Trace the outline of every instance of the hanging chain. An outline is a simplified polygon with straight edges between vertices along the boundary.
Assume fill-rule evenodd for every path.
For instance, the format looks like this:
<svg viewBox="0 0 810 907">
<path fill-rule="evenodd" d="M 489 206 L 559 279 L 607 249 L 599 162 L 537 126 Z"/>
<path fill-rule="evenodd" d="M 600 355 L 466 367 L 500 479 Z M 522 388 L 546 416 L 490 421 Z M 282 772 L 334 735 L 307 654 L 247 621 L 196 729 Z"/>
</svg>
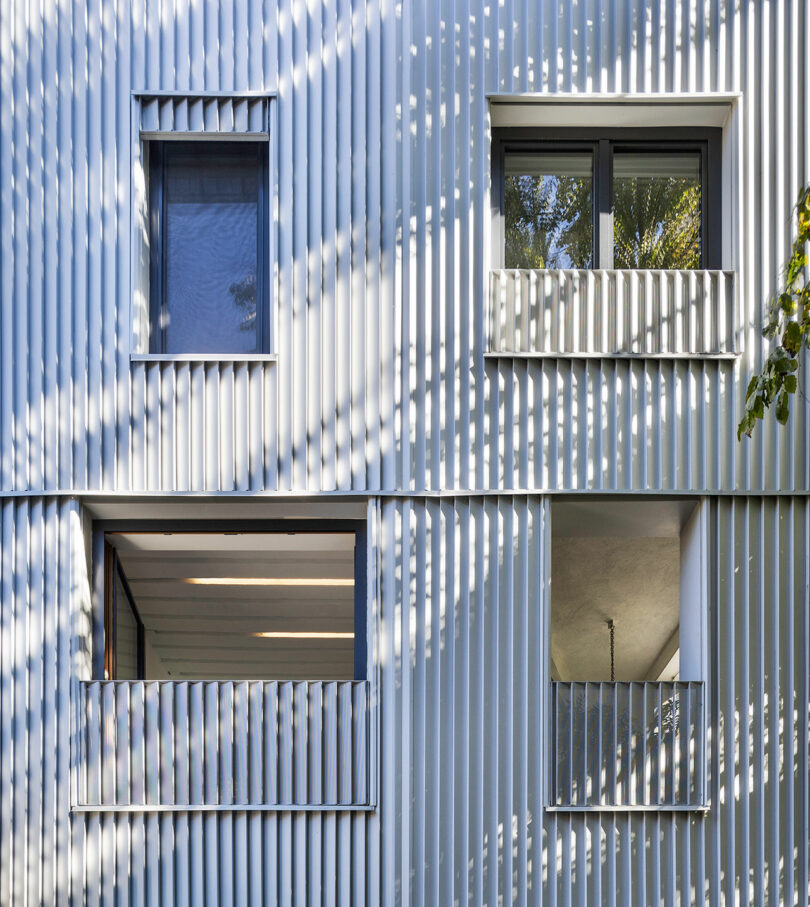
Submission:
<svg viewBox="0 0 810 907">
<path fill-rule="evenodd" d="M 615 664 L 614 660 L 615 656 L 615 627 L 613 619 L 608 619 L 607 624 L 609 629 L 610 647 L 610 678 L 611 682 L 615 682 Z"/>
</svg>

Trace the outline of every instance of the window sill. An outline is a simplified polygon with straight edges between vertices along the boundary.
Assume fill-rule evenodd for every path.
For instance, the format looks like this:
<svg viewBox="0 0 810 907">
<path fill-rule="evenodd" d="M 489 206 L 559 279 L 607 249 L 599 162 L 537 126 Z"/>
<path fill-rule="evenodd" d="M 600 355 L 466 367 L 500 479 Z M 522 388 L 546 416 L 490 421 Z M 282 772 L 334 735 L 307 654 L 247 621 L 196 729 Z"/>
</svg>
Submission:
<svg viewBox="0 0 810 907">
<path fill-rule="evenodd" d="M 707 360 L 734 361 L 742 355 L 740 351 L 709 353 L 692 352 L 674 353 L 670 352 L 658 353 L 592 352 L 532 352 L 510 351 L 488 351 L 484 353 L 484 359 L 515 359 L 540 360 L 551 359 L 574 360 L 660 360 L 667 361 L 672 360 L 703 361 Z"/>
<path fill-rule="evenodd" d="M 707 814 L 710 809 L 709 804 L 661 804 L 659 805 L 606 805 L 572 806 L 548 805 L 544 807 L 546 812 L 567 814 L 578 813 L 670 813 L 678 812 Z"/>
<path fill-rule="evenodd" d="M 70 807 L 70 813 L 116 813 L 131 814 L 164 813 L 242 812 L 265 813 L 271 812 L 300 813 L 351 812 L 353 813 L 375 812 L 377 808 L 376 803 L 324 803 L 320 804 L 304 803 L 266 804 L 246 803 L 224 804 L 129 804 L 116 805 L 100 804 L 75 804 Z"/>
<path fill-rule="evenodd" d="M 179 363 L 183 362 L 222 363 L 276 362 L 279 356 L 274 353 L 242 354 L 220 354 L 216 353 L 206 354 L 199 354 L 193 353 L 179 354 L 135 353 L 130 353 L 130 362 L 156 362 Z"/>
</svg>

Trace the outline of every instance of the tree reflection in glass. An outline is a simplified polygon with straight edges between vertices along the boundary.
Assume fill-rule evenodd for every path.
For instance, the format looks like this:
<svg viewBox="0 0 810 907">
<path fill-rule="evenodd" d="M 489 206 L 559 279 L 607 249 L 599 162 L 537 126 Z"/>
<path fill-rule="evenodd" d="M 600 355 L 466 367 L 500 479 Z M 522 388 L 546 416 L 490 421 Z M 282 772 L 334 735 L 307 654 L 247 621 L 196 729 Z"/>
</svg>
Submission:
<svg viewBox="0 0 810 907">
<path fill-rule="evenodd" d="M 700 155 L 696 153 L 616 152 L 613 157 L 613 246 L 614 268 L 694 269 L 701 267 L 701 204 Z"/>
<path fill-rule="evenodd" d="M 505 267 L 510 268 L 542 269 L 575 268 L 589 268 L 593 266 L 593 169 L 591 153 L 509 153 L 505 155 L 504 191 L 505 241 Z"/>
</svg>

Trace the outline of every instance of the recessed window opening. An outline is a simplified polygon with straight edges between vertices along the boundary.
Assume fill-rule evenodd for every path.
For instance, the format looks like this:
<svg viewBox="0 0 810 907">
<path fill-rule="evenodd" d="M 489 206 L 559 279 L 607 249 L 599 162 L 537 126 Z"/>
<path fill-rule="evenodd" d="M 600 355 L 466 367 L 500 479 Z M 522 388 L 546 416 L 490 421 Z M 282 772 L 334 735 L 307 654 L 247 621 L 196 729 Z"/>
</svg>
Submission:
<svg viewBox="0 0 810 907">
<path fill-rule="evenodd" d="M 536 131 L 502 129 L 494 145 L 494 187 L 499 199 L 500 248 L 496 253 L 506 268 L 539 269 L 575 268 L 694 269 L 719 266 L 719 130 L 615 130 L 600 136 L 585 130 Z"/>
<path fill-rule="evenodd" d="M 312 680 L 363 680 L 366 675 L 366 623 L 363 532 L 230 532 L 106 532 L 105 611 L 105 674 L 109 679 Z"/>
<path fill-rule="evenodd" d="M 644 681 L 701 680 L 699 662 L 693 652 L 682 652 L 681 637 L 688 640 L 700 626 L 699 604 L 691 599 L 700 564 L 683 533 L 692 523 L 694 502 L 657 502 L 559 503 L 553 507 L 551 603 L 551 675 L 553 680 L 578 681 Z"/>
<path fill-rule="evenodd" d="M 261 142 L 210 142 L 154 141 L 149 144 L 150 268 L 150 352 L 174 354 L 198 353 L 247 354 L 267 351 L 269 331 L 267 303 L 269 281 L 266 249 L 267 219 L 267 145 Z"/>
<path fill-rule="evenodd" d="M 556 503 L 552 508 L 550 661 L 551 806 L 582 809 L 604 806 L 693 808 L 705 802 L 704 771 L 703 689 L 705 656 L 704 548 L 699 505 L 690 501 L 648 502 L 581 502 Z"/>
</svg>

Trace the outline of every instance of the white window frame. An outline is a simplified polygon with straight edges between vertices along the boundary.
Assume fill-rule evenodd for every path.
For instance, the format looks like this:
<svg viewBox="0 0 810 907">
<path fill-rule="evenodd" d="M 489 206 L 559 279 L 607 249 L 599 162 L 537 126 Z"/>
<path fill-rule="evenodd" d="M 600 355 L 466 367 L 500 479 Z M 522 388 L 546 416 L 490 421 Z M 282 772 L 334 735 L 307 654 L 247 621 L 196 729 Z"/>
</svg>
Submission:
<svg viewBox="0 0 810 907">
<path fill-rule="evenodd" d="M 277 246 L 278 204 L 276 130 L 277 108 L 274 92 L 209 92 L 137 91 L 131 93 L 130 276 L 128 306 L 130 332 L 129 359 L 135 361 L 276 361 L 277 314 L 276 309 L 277 287 L 276 250 Z M 150 291 L 148 149 L 150 142 L 172 140 L 209 142 L 224 141 L 269 142 L 267 158 L 268 213 L 270 220 L 259 258 L 267 260 L 268 286 L 266 296 L 269 337 L 266 352 L 246 354 L 167 354 L 150 352 Z"/>
<path fill-rule="evenodd" d="M 587 130 L 664 127 L 671 129 L 705 127 L 720 128 L 720 256 L 713 271 L 693 271 L 694 277 L 679 279 L 680 272 L 634 272 L 608 271 L 555 271 L 531 272 L 499 270 L 500 248 L 493 245 L 500 218 L 500 192 L 491 179 L 484 202 L 493 216 L 484 219 L 484 269 L 491 285 L 485 302 L 489 320 L 488 357 L 621 359 L 626 358 L 685 359 L 735 359 L 744 352 L 745 306 L 739 275 L 744 261 L 744 196 L 742 178 L 742 94 L 733 92 L 694 94 L 650 94 L 490 93 L 487 124 L 490 140 L 495 129 L 502 140 L 510 129 L 564 130 L 574 128 Z M 557 324 L 557 309 L 551 300 L 565 297 L 572 320 L 589 318 L 587 307 L 592 293 L 619 292 L 623 281 L 629 282 L 631 294 L 652 298 L 656 289 L 650 279 L 652 275 L 672 275 L 683 283 L 693 309 L 688 316 L 703 325 L 700 332 L 692 325 L 676 327 L 652 342 L 641 343 L 632 332 L 634 313 L 625 306 L 615 317 L 630 320 L 630 334 L 620 331 L 616 341 L 597 337 L 595 342 L 566 334 Z M 529 327 L 536 328 L 539 339 L 529 341 Z M 551 318 L 551 337 L 546 337 L 545 320 Z M 551 304 L 551 314 L 541 311 Z M 493 174 L 491 158 L 487 170 Z"/>
<path fill-rule="evenodd" d="M 545 811 L 564 813 L 675 812 L 707 812 L 711 806 L 708 778 L 713 740 L 710 734 L 710 713 L 711 691 L 709 618 L 711 609 L 708 564 L 710 553 L 709 518 L 710 503 L 708 498 L 685 497 L 677 499 L 696 503 L 694 509 L 681 529 L 681 581 L 680 586 L 681 624 L 685 613 L 689 616 L 688 645 L 693 647 L 685 668 L 682 660 L 679 673 L 698 674 L 687 679 L 702 683 L 702 708 L 699 718 L 700 739 L 704 741 L 703 751 L 695 755 L 701 762 L 701 786 L 697 793 L 697 803 L 680 805 L 599 805 L 577 806 L 557 805 L 554 801 L 552 786 L 552 765 L 557 756 L 552 750 L 553 744 L 551 698 L 551 581 L 552 501 L 571 502 L 573 497 L 562 496 L 546 497 L 544 514 L 542 623 L 543 629 L 542 720 L 540 724 L 544 737 L 541 744 L 544 761 L 543 780 L 543 803 Z M 611 495 L 598 498 L 605 504 L 621 501 L 654 502 L 674 499 L 657 496 L 633 496 Z M 685 549 L 691 563 L 686 573 L 684 563 Z M 679 646 L 683 654 L 684 637 L 680 635 Z M 583 500 L 585 496 L 577 496 L 576 500 Z"/>
</svg>

